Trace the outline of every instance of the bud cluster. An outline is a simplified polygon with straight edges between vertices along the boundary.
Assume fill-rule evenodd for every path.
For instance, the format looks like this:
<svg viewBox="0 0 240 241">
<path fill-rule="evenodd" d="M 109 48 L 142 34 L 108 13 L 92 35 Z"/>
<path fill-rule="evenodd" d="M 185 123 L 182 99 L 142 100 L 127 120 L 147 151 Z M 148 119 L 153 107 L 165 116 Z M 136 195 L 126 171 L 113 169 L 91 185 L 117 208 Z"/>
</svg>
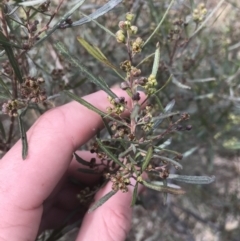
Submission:
<svg viewBox="0 0 240 241">
<path fill-rule="evenodd" d="M 107 109 L 108 113 L 113 113 L 118 115 L 122 114 L 125 109 L 125 106 L 127 102 L 126 102 L 124 97 L 119 97 L 113 98 L 110 96 L 108 96 L 108 98 L 109 102 L 113 105 L 112 107 L 108 107 Z"/>
<path fill-rule="evenodd" d="M 193 19 L 196 23 L 202 22 L 207 13 L 207 10 L 204 3 L 200 3 L 197 8 L 195 8 L 192 15 Z"/>
<path fill-rule="evenodd" d="M 109 178 L 112 183 L 112 190 L 117 191 L 119 190 L 123 192 L 123 193 L 128 192 L 128 187 L 127 187 L 130 183 L 130 178 L 129 180 L 128 174 L 123 175 L 125 174 L 121 170 L 116 173 L 117 174 L 111 174 L 109 173 L 105 176 L 108 178 Z"/>
<path fill-rule="evenodd" d="M 147 79 L 146 83 L 143 86 L 146 91 L 148 95 L 150 95 L 156 92 L 156 88 L 157 84 L 156 76 L 155 76 L 151 74 Z"/>
<path fill-rule="evenodd" d="M 20 88 L 22 98 L 28 101 L 30 101 L 36 103 L 42 102 L 46 100 L 47 98 L 45 90 L 43 89 L 41 85 L 45 82 L 43 78 L 41 77 L 37 78 L 29 77 L 28 77 L 24 80 L 26 81 L 22 84 L 21 85 L 21 90 Z"/>
<path fill-rule="evenodd" d="M 18 100 L 8 100 L 8 102 L 3 104 L 2 107 L 2 112 L 5 114 L 9 115 L 10 117 L 14 117 L 18 116 L 17 110 L 19 109 L 19 104 Z"/>
<path fill-rule="evenodd" d="M 119 26 L 119 30 L 117 31 L 115 35 L 117 42 L 127 44 L 125 43 L 130 44 L 131 48 L 131 51 L 133 55 L 142 51 L 143 44 L 144 44 L 143 40 L 139 37 L 138 37 L 134 40 L 130 40 L 130 36 L 135 35 L 137 34 L 138 30 L 137 26 L 132 25 L 131 23 L 134 17 L 135 16 L 131 13 L 127 13 L 125 19 L 125 21 L 120 21 L 118 25 Z"/>
</svg>

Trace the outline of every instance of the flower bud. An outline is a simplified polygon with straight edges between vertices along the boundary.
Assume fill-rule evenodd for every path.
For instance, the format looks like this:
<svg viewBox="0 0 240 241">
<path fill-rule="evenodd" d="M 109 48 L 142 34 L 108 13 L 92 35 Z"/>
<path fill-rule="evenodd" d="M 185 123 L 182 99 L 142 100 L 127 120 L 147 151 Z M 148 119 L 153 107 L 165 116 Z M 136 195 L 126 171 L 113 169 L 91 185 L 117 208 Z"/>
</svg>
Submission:
<svg viewBox="0 0 240 241">
<path fill-rule="evenodd" d="M 126 15 L 126 20 L 131 21 L 133 20 L 134 16 L 134 14 L 130 12 L 129 11 Z"/>
<path fill-rule="evenodd" d="M 125 36 L 123 31 L 121 30 L 117 31 L 117 33 L 115 35 L 116 39 L 118 43 L 125 43 Z"/>
<path fill-rule="evenodd" d="M 129 84 L 127 82 L 123 82 L 120 84 L 120 88 L 124 90 L 128 89 L 129 88 Z"/>
<path fill-rule="evenodd" d="M 138 30 L 138 27 L 136 26 L 131 26 L 130 28 L 131 34 L 136 34 Z"/>
</svg>

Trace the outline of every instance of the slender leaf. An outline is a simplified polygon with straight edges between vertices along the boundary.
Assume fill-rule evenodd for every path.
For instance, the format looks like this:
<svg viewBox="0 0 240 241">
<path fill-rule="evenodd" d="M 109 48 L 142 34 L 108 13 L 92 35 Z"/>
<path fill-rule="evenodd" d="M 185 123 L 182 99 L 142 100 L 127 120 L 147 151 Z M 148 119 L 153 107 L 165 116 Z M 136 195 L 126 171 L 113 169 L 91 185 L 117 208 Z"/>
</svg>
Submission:
<svg viewBox="0 0 240 241">
<path fill-rule="evenodd" d="M 191 155 L 197 150 L 200 148 L 197 146 L 195 147 L 194 147 L 187 151 L 183 153 L 183 158 L 185 158 Z"/>
<path fill-rule="evenodd" d="M 120 3 L 123 1 L 121 0 L 110 0 L 105 4 L 94 12 L 88 16 L 85 17 L 77 21 L 76 21 L 69 25 L 70 24 L 67 24 L 63 25 L 64 28 L 76 26 L 79 26 L 91 21 L 103 15 L 111 10 Z"/>
<path fill-rule="evenodd" d="M 179 115 L 179 112 L 173 112 L 171 113 L 161 114 L 158 116 L 152 118 L 153 121 L 166 119 L 167 118 L 171 117 L 175 115 Z"/>
<path fill-rule="evenodd" d="M 81 98 L 80 98 L 74 94 L 67 90 L 62 91 L 65 93 L 66 93 L 69 97 L 78 102 L 87 108 L 93 111 L 98 114 L 103 118 L 107 117 L 112 120 L 122 125 L 127 126 L 128 126 L 125 122 L 118 120 L 104 112 L 98 109 L 92 105 L 88 102 Z"/>
<path fill-rule="evenodd" d="M 168 13 L 174 2 L 174 0 L 171 0 L 171 1 L 168 7 L 161 20 L 153 32 L 146 41 L 145 40 L 144 46 L 148 43 L 155 34 L 159 28 L 160 28 Z"/>
<path fill-rule="evenodd" d="M 85 17 L 86 17 L 90 18 L 92 22 L 93 22 L 97 25 L 107 33 L 112 36 L 115 37 L 115 34 L 108 29 L 104 26 L 96 21 L 97 20 L 92 19 L 87 15 L 80 11 L 81 14 Z"/>
<path fill-rule="evenodd" d="M 0 84 L 3 88 L 6 95 L 7 96 L 8 96 L 10 100 L 12 97 L 12 95 L 6 84 L 4 82 L 0 76 Z"/>
<path fill-rule="evenodd" d="M 131 204 L 132 208 L 136 203 L 138 195 L 138 182 L 136 182 L 133 192 Z"/>
<path fill-rule="evenodd" d="M 88 213 L 92 212 L 97 209 L 97 208 L 101 206 L 109 199 L 114 195 L 118 192 L 117 191 L 113 191 L 113 190 L 111 191 L 101 198 L 95 203 L 94 203 L 88 211 Z"/>
<path fill-rule="evenodd" d="M 110 136 L 113 136 L 113 133 L 107 121 L 105 121 L 107 120 L 102 117 L 102 120 L 107 131 Z"/>
<path fill-rule="evenodd" d="M 169 174 L 168 179 L 173 179 L 177 181 L 186 183 L 195 184 L 208 184 L 212 183 L 215 179 L 215 176 L 210 177 L 208 176 L 191 176 L 181 175 L 173 174 Z"/>
<path fill-rule="evenodd" d="M 102 80 L 96 77 L 88 71 L 84 65 L 80 63 L 80 61 L 76 58 L 75 58 L 70 54 L 62 43 L 58 42 L 55 46 L 62 55 L 66 57 L 68 61 L 77 67 L 89 77 L 89 79 L 101 89 L 105 91 L 108 95 L 114 98 L 116 98 L 117 97 L 115 93 L 112 92 L 110 88 L 103 83 Z"/>
<path fill-rule="evenodd" d="M 18 5 L 24 6 L 27 7 L 36 5 L 41 4 L 47 1 L 45 0 L 33 0 L 31 1 L 26 1 L 18 3 Z"/>
<path fill-rule="evenodd" d="M 0 99 L 2 99 L 9 100 L 9 96 L 8 95 L 4 93 L 0 93 Z"/>
<path fill-rule="evenodd" d="M 155 53 L 153 66 L 152 68 L 152 72 L 151 74 L 155 76 L 156 76 L 158 71 L 160 59 L 160 45 L 158 41 Z"/>
<path fill-rule="evenodd" d="M 183 89 L 191 89 L 191 87 L 183 84 L 180 82 L 173 76 L 172 81 L 174 84 Z"/>
<path fill-rule="evenodd" d="M 73 153 L 75 158 L 77 161 L 78 162 L 83 165 L 88 166 L 90 166 L 90 163 L 87 161 L 86 161 L 80 157 L 75 153 Z"/>
<path fill-rule="evenodd" d="M 99 146 L 105 153 L 108 157 L 112 159 L 112 161 L 113 161 L 117 164 L 122 167 L 125 167 L 123 163 L 119 161 L 117 157 L 106 147 L 105 147 L 99 139 L 96 139 L 97 142 Z"/>
<path fill-rule="evenodd" d="M 168 193 L 172 194 L 181 195 L 185 193 L 185 191 L 179 188 L 175 188 L 163 185 L 159 185 L 145 181 L 143 180 L 142 182 L 144 186 L 145 186 L 151 189 L 161 192 Z"/>
<path fill-rule="evenodd" d="M 176 102 L 175 103 L 175 99 L 174 99 L 170 101 L 166 106 L 164 110 L 166 111 L 164 112 L 168 112 L 172 111 L 173 108 Z"/>
<path fill-rule="evenodd" d="M 171 163 L 181 169 L 182 169 L 182 165 L 178 162 L 170 158 L 158 155 L 153 155 L 153 157 L 159 158 L 163 161 Z"/>
<path fill-rule="evenodd" d="M 5 44 L 2 44 L 2 46 L 4 49 L 6 54 L 13 69 L 15 73 L 15 74 L 18 79 L 20 83 L 23 83 L 22 75 L 17 61 L 14 55 L 13 51 L 11 47 Z M 9 42 L 9 41 L 0 30 L 0 41 Z"/>
<path fill-rule="evenodd" d="M 69 97 L 78 102 L 87 108 L 93 111 L 101 116 L 105 116 L 106 114 L 106 113 L 98 109 L 92 105 L 90 103 L 79 97 L 67 90 L 62 91 L 69 96 Z"/>
<path fill-rule="evenodd" d="M 95 171 L 96 170 L 84 168 L 78 168 L 78 171 L 83 173 L 96 175 L 98 174 L 100 174 Z"/>
<path fill-rule="evenodd" d="M 171 143 L 172 142 L 172 138 L 167 139 L 165 142 L 164 142 L 158 146 L 158 147 L 162 149 L 166 148 L 167 145 L 168 147 Z"/>
<path fill-rule="evenodd" d="M 188 80 L 188 82 L 193 83 L 203 83 L 212 81 L 216 81 L 216 78 L 214 77 L 210 77 L 208 78 L 198 79 Z"/>
<path fill-rule="evenodd" d="M 17 118 L 18 118 L 19 127 L 21 140 L 22 142 L 22 156 L 23 160 L 25 160 L 28 154 L 28 145 L 26 132 L 24 127 L 23 122 L 21 118 L 23 112 L 19 114 Z"/>
<path fill-rule="evenodd" d="M 151 146 L 150 145 L 146 154 L 145 159 L 142 164 L 142 167 L 141 168 L 143 172 L 147 167 L 148 166 L 150 161 L 153 156 L 153 147 Z"/>
<path fill-rule="evenodd" d="M 94 46 L 93 46 L 87 42 L 87 41 L 80 37 L 77 38 L 77 39 L 79 42 L 88 52 L 90 54 L 99 61 L 104 64 L 111 68 L 116 70 L 117 68 L 112 64 L 111 63 L 101 51 L 98 47 Z"/>
<path fill-rule="evenodd" d="M 6 136 L 5 129 L 1 121 L 0 122 L 0 130 L 2 137 L 4 141 L 6 140 Z"/>
</svg>

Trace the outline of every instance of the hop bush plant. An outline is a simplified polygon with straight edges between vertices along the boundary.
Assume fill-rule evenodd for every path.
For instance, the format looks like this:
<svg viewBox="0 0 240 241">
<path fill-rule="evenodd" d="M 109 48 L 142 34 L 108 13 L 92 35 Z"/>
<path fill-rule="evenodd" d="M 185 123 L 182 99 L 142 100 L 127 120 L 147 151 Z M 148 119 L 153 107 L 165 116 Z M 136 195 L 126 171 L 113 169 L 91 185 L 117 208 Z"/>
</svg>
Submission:
<svg viewBox="0 0 240 241">
<path fill-rule="evenodd" d="M 25 129 L 29 124 L 27 119 L 33 111 L 40 114 L 56 104 L 60 93 L 65 93 L 60 102 L 65 102 L 66 95 L 102 116 L 105 128 L 87 147 L 97 157 L 88 163 L 74 153 L 76 160 L 86 167 L 78 171 L 102 175 L 103 179 L 99 186 L 82 190 L 77 197 L 80 203 L 89 205 L 96 191 L 109 180 L 112 184 L 112 191 L 92 206 L 90 212 L 102 205 L 117 192 L 127 192 L 130 185 L 134 187 L 132 206 L 138 201 L 137 190 L 140 184 L 148 188 L 164 193 L 165 203 L 168 194 L 184 194 L 185 192 L 180 186 L 176 186 L 172 181 L 196 184 L 209 184 L 215 178 L 183 172 L 183 158 L 208 145 L 210 150 L 222 148 L 212 143 L 217 143 L 229 148 L 229 143 L 237 148 L 238 139 L 231 136 L 232 130 L 224 124 L 228 118 L 236 124 L 236 113 L 229 115 L 231 108 L 237 104 L 224 92 L 226 86 L 231 88 L 231 93 L 235 93 L 234 84 L 229 87 L 230 80 L 219 87 L 215 83 L 215 78 L 208 78 L 207 74 L 201 75 L 200 64 L 209 66 L 205 55 L 207 51 L 201 49 L 196 36 L 200 35 L 213 13 L 221 6 L 222 1 L 210 13 L 205 4 L 195 2 L 187 13 L 186 7 L 176 10 L 175 20 L 166 20 L 174 1 L 170 2 L 160 18 L 152 6 L 157 4 L 153 1 L 149 1 L 151 25 L 144 15 L 140 16 L 137 11 L 125 11 L 125 17 L 118 17 L 109 22 L 107 28 L 97 21 L 98 17 L 105 14 L 121 2 L 112 0 L 97 11 L 74 22 L 74 19 L 80 17 L 76 10 L 85 2 L 79 0 L 74 7 L 68 9 L 63 0 L 58 3 L 38 0 L 34 3 L 30 1 L 2 1 L 1 6 L 1 24 L 0 39 L 1 57 L 0 94 L 2 106 L 1 118 L 9 118 L 9 133 L 5 131 L 5 122 L 1 121 L 1 133 L 0 148 L 3 154 L 9 150 L 20 135 L 23 146 L 23 159 L 27 158 L 28 148 Z M 90 86 L 95 90 L 92 84 L 108 93 L 109 106 L 104 113 L 83 100 L 79 95 L 86 94 L 75 88 L 82 85 L 86 90 Z M 91 21 L 95 24 L 90 38 L 87 34 L 76 38 L 82 47 L 77 58 L 70 44 L 76 40 L 65 40 L 62 36 L 71 29 Z M 106 82 L 112 77 L 131 98 L 131 103 L 127 103 L 123 97 L 114 95 Z M 103 33 L 111 37 L 111 44 L 102 44 L 95 39 L 94 33 L 101 35 Z M 95 66 L 97 61 L 108 69 L 102 78 L 98 75 L 103 72 Z M 217 111 L 222 96 L 229 101 L 221 111 Z M 211 61 L 211 70 L 207 72 L 217 76 L 221 75 L 213 66 Z M 194 106 L 201 114 L 196 117 L 196 112 L 192 110 L 190 103 L 194 102 Z M 124 111 L 130 112 L 129 118 L 120 117 Z M 45 58 L 45 54 L 56 64 L 48 63 Z M 175 148 L 168 144 L 173 142 L 181 143 Z M 230 73 L 235 73 L 237 67 L 232 65 Z M 134 10 L 130 3 L 125 3 L 125 7 Z M 18 125 L 20 134 L 13 136 Z M 90 61 L 83 64 L 82 55 Z M 197 75 L 202 76 L 192 81 L 188 80 Z M 212 122 L 222 120 L 218 127 Z M 141 92 L 146 93 L 146 100 L 141 97 Z M 205 107 L 211 106 L 212 115 Z M 226 133 L 227 138 L 222 141 L 221 137 Z M 94 41 L 102 47 L 95 47 Z M 200 142 L 201 137 L 207 144 Z M 199 83 L 207 85 L 199 87 Z M 188 15 L 185 20 L 180 13 L 184 16 Z M 227 60 L 224 65 L 230 65 Z M 190 89 L 192 94 L 186 91 Z M 206 129 L 202 130 L 204 124 Z M 230 140 L 235 140 L 233 144 Z"/>
</svg>

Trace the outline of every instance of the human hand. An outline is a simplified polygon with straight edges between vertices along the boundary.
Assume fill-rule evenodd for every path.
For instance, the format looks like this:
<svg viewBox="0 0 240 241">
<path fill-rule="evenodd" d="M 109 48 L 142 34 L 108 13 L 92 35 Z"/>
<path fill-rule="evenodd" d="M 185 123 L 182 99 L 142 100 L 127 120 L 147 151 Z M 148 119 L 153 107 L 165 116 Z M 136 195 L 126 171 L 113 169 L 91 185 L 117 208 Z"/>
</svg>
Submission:
<svg viewBox="0 0 240 241">
<path fill-rule="evenodd" d="M 103 127 L 100 116 L 76 102 L 72 102 L 49 111 L 42 115 L 30 129 L 27 134 L 29 149 L 27 159 L 23 161 L 21 155 L 21 150 L 22 146 L 19 140 L 4 157 L 0 160 L 0 241 L 31 241 L 35 239 L 39 231 L 48 228 L 54 228 L 60 225 L 59 221 L 63 221 L 67 216 L 69 212 L 79 206 L 79 201 L 75 198 L 80 189 L 70 184 L 67 177 L 70 175 L 83 182 L 90 184 L 96 182 L 96 177 L 90 176 L 77 172 L 78 163 L 72 159 L 72 153 L 79 147 L 95 135 L 97 130 Z M 92 213 L 87 213 L 84 218 L 78 235 L 76 240 L 80 241 L 84 240 L 89 241 L 99 240 L 108 241 L 112 240 L 116 241 L 125 240 L 127 234 L 130 228 L 132 210 L 131 212 L 130 204 L 132 195 L 130 187 L 128 193 L 119 192 L 110 199 L 99 208 Z M 100 91 L 83 98 L 102 111 L 106 111 L 106 107 L 109 106 L 106 93 Z M 108 183 L 105 187 L 98 192 L 95 198 L 96 200 L 103 196 L 111 190 L 111 184 Z M 117 89 L 113 91 L 119 96 L 123 96 L 130 102 L 126 93 L 121 90 Z M 82 152 L 81 156 L 85 159 L 89 159 L 94 155 L 87 152 Z"/>
</svg>

